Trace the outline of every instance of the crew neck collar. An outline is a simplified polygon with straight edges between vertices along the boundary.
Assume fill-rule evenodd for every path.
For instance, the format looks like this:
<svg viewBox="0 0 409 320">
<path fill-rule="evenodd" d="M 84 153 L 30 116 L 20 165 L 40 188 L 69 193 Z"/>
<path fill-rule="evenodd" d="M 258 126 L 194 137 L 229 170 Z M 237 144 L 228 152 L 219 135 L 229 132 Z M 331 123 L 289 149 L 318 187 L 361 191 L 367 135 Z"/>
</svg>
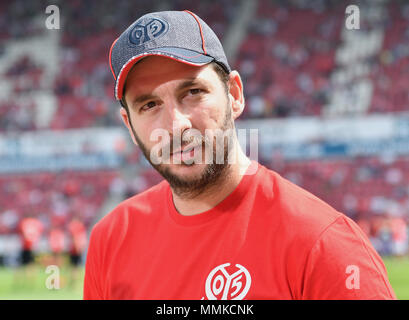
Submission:
<svg viewBox="0 0 409 320">
<path fill-rule="evenodd" d="M 167 206 L 171 219 L 179 225 L 188 226 L 200 225 L 205 223 L 234 210 L 242 200 L 255 177 L 258 173 L 259 165 L 256 161 L 252 160 L 244 175 L 242 177 L 238 185 L 230 194 L 214 207 L 201 213 L 186 216 L 179 213 L 176 209 L 173 200 L 173 195 L 170 186 L 168 185 L 166 195 Z M 252 172 L 251 170 L 256 173 L 251 175 L 246 173 Z"/>
</svg>

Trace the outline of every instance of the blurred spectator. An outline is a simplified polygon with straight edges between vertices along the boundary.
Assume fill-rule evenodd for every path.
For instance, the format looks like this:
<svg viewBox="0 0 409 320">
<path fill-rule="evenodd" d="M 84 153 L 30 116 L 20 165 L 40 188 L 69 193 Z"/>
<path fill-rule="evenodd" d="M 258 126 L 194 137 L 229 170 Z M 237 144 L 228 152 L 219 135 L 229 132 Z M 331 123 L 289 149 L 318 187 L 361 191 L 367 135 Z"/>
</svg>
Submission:
<svg viewBox="0 0 409 320">
<path fill-rule="evenodd" d="M 18 225 L 18 233 L 20 237 L 21 246 L 20 257 L 20 261 L 19 262 L 22 267 L 14 272 L 13 286 L 16 290 L 21 287 L 31 288 L 34 284 L 36 275 L 35 274 L 34 264 L 35 260 L 35 251 L 37 248 L 38 243 L 43 232 L 43 224 L 30 212 L 26 212 L 23 218 Z"/>
<path fill-rule="evenodd" d="M 393 244 L 392 253 L 397 256 L 401 256 L 405 255 L 408 251 L 408 228 L 407 224 L 404 219 L 397 217 L 393 218 L 391 218 L 390 223 L 390 225 L 392 233 Z"/>
<path fill-rule="evenodd" d="M 69 280 L 69 285 L 72 287 L 78 284 L 80 269 L 79 271 L 79 267 L 82 263 L 82 258 L 87 246 L 87 231 L 85 226 L 79 218 L 74 217 L 68 225 L 68 231 L 70 247 L 69 251 L 71 270 Z"/>
<path fill-rule="evenodd" d="M 62 264 L 62 255 L 65 249 L 66 244 L 66 240 L 64 230 L 57 226 L 53 226 L 49 232 L 48 238 L 50 250 L 52 255 L 52 258 L 51 263 L 54 265 L 61 266 Z"/>
<path fill-rule="evenodd" d="M 34 254 L 35 246 L 37 245 L 43 231 L 43 226 L 39 220 L 32 215 L 33 214 L 28 213 L 21 221 L 19 227 L 19 232 L 21 239 L 22 248 L 21 255 L 21 265 L 25 266 L 29 265 L 34 262 L 35 257 Z"/>
</svg>

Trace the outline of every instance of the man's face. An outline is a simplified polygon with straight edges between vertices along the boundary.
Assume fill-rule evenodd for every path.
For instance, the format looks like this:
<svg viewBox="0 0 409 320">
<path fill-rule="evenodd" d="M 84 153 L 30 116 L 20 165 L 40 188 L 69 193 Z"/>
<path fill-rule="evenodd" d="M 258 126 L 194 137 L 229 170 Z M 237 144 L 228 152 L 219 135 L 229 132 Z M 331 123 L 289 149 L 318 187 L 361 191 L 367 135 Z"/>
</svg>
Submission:
<svg viewBox="0 0 409 320">
<path fill-rule="evenodd" d="M 122 109 L 121 114 L 128 128 L 135 143 L 139 145 L 145 156 L 152 165 L 170 184 L 177 194 L 192 197 L 201 193 L 210 185 L 214 184 L 226 174 L 229 165 L 227 161 L 228 149 L 232 146 L 233 138 L 232 129 L 225 139 L 217 139 L 208 133 L 215 134 L 234 128 L 230 101 L 226 86 L 222 81 L 211 65 L 200 67 L 191 66 L 168 58 L 153 56 L 144 59 L 136 64 L 128 75 L 126 85 L 125 100 L 129 109 L 129 113 Z M 152 157 L 152 152 L 160 145 L 159 155 L 165 160 L 157 164 Z M 215 163 L 217 158 L 216 151 L 222 149 L 223 163 Z M 206 152 L 213 152 L 213 162 L 206 161 Z M 192 140 L 191 132 L 196 132 L 195 139 Z M 164 151 L 169 149 L 169 156 Z"/>
</svg>

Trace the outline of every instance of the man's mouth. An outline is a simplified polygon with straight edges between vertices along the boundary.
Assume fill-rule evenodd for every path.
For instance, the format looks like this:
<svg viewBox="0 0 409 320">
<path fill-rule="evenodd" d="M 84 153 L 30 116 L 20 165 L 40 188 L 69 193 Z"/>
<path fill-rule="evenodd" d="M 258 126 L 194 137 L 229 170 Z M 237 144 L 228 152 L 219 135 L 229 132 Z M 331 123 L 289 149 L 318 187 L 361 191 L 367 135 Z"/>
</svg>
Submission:
<svg viewBox="0 0 409 320">
<path fill-rule="evenodd" d="M 180 162 L 191 161 L 194 157 L 195 153 L 195 149 L 196 150 L 201 147 L 201 144 L 197 144 L 199 145 L 184 147 L 186 148 L 179 149 L 179 150 L 172 153 L 171 154 L 172 157 L 175 161 L 176 159 L 179 160 Z"/>
<path fill-rule="evenodd" d="M 180 154 L 178 153 L 186 154 L 190 153 L 192 151 L 201 146 L 199 143 L 198 145 L 192 146 L 187 147 L 183 148 L 171 153 L 171 155 Z"/>
</svg>

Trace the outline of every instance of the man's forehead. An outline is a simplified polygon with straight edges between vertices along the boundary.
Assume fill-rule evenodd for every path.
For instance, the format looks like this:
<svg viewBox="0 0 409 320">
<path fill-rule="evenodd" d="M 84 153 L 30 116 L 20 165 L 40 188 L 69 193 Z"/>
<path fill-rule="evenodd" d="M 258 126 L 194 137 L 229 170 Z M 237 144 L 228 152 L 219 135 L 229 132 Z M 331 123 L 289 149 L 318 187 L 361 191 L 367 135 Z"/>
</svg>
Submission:
<svg viewBox="0 0 409 320">
<path fill-rule="evenodd" d="M 128 78 L 132 77 L 137 78 L 151 78 L 154 76 L 163 76 L 174 75 L 191 74 L 192 76 L 197 75 L 207 69 L 211 65 L 209 64 L 202 66 L 195 66 L 175 60 L 170 58 L 158 56 L 150 56 L 145 58 L 138 62 L 134 65 L 129 73 Z"/>
<path fill-rule="evenodd" d="M 216 75 L 215 71 L 211 67 L 211 63 L 203 66 L 193 66 L 167 58 L 157 57 L 147 57 L 133 66 L 132 70 L 130 71 L 126 81 L 126 88 L 135 87 L 142 89 L 141 87 L 157 86 L 163 83 L 167 83 L 172 82 L 176 83 L 188 80 L 207 81 L 211 81 L 213 77 L 212 72 Z"/>
</svg>

